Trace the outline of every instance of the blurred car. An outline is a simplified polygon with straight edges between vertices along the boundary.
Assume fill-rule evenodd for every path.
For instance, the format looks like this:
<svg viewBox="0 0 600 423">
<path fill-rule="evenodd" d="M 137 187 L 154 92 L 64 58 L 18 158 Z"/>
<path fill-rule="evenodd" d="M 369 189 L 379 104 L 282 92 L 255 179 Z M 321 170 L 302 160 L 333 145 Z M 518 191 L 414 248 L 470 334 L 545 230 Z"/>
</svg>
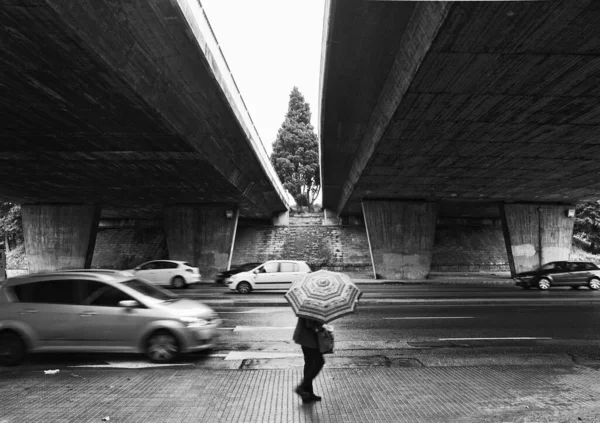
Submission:
<svg viewBox="0 0 600 423">
<path fill-rule="evenodd" d="M 235 266 L 229 270 L 227 270 L 217 273 L 215 277 L 215 282 L 221 284 L 225 284 L 225 281 L 230 277 L 235 274 L 246 271 L 249 271 L 262 264 L 263 263 L 257 262 L 246 263 L 238 266 Z"/>
<path fill-rule="evenodd" d="M 180 298 L 176 295 L 133 276 L 122 275 L 117 271 L 87 270 L 82 272 L 73 271 L 41 273 L 11 278 L 0 285 L 0 365 L 14 365 L 20 363 L 28 353 L 47 352 L 118 352 L 145 353 L 152 362 L 171 362 L 178 354 L 211 349 L 222 319 L 210 307 L 193 300 Z"/>
<path fill-rule="evenodd" d="M 271 260 L 252 269 L 253 270 L 237 273 L 226 280 L 226 284 L 230 290 L 233 290 L 243 294 L 247 294 L 254 290 L 263 290 L 288 289 L 295 280 L 299 279 L 312 270 L 305 261 L 285 260 Z"/>
<path fill-rule="evenodd" d="M 595 264 L 590 262 L 560 261 L 556 261 L 545 264 L 536 270 L 518 273 L 514 279 L 516 285 L 528 289 L 535 286 L 543 291 L 555 286 L 569 286 L 575 288 L 586 286 L 593 290 L 600 290 L 600 268 Z"/>
<path fill-rule="evenodd" d="M 176 289 L 188 287 L 191 284 L 201 282 L 201 275 L 198 268 L 191 266 L 188 262 L 171 260 L 154 260 L 142 264 L 129 271 L 137 276 L 157 285 L 168 285 Z"/>
</svg>

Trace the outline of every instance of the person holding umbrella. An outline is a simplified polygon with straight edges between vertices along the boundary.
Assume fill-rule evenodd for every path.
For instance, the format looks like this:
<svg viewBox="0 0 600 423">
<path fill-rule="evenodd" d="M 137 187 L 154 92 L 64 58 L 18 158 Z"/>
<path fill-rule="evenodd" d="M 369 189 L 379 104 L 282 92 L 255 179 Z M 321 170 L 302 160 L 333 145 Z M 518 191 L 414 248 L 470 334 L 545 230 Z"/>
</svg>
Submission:
<svg viewBox="0 0 600 423">
<path fill-rule="evenodd" d="M 302 346 L 302 350 L 304 357 L 304 365 L 303 380 L 301 384 L 297 387 L 295 391 L 302 399 L 304 403 L 319 401 L 323 398 L 319 396 L 315 395 L 312 382 L 322 369 L 325 363 L 323 355 L 319 350 L 316 333 L 322 329 L 323 324 L 315 320 L 299 317 L 297 323 L 293 336 L 293 341 Z"/>
<path fill-rule="evenodd" d="M 307 274 L 300 279 L 294 282 L 284 296 L 298 317 L 298 321 L 293 336 L 294 342 L 301 345 L 304 357 L 304 368 L 303 381 L 295 390 L 304 403 L 318 401 L 323 399 L 314 393 L 312 382 L 324 366 L 323 352 L 327 353 L 332 351 L 333 341 L 332 336 L 330 345 L 321 350 L 318 338 L 332 334 L 323 325 L 340 317 L 353 313 L 356 309 L 358 301 L 362 293 L 350 278 L 345 274 L 323 270 Z"/>
</svg>

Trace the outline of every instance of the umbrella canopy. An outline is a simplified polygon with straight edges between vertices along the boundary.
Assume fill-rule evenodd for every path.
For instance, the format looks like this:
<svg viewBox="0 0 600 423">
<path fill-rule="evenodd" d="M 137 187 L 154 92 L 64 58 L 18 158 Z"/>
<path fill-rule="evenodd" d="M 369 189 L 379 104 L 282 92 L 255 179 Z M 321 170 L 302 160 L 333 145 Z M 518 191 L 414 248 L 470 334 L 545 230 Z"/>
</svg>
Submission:
<svg viewBox="0 0 600 423">
<path fill-rule="evenodd" d="M 294 282 L 284 297 L 289 302 L 297 316 L 316 320 L 322 323 L 327 323 L 335 319 L 354 312 L 358 301 L 362 293 L 349 276 L 341 273 L 324 270 L 320 270 L 315 272 L 307 274 L 302 278 Z"/>
</svg>

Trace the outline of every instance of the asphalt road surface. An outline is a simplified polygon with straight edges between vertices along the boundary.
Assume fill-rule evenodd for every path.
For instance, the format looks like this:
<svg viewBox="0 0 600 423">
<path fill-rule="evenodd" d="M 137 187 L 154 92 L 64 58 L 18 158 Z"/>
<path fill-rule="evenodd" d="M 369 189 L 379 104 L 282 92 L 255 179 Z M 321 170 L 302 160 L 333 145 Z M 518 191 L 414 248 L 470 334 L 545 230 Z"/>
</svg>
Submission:
<svg viewBox="0 0 600 423">
<path fill-rule="evenodd" d="M 554 301 L 567 298 L 591 298 L 597 301 L 600 293 L 586 289 L 577 290 L 559 289 L 546 292 L 526 291 L 510 286 L 485 286 L 363 285 L 363 303 L 356 313 L 333 322 L 336 340 L 336 354 L 330 357 L 353 357 L 366 365 L 378 365 L 392 357 L 414 357 L 418 360 L 425 356 L 441 355 L 475 359 L 479 356 L 493 354 L 505 360 L 515 360 L 524 353 L 551 354 L 547 357 L 582 357 L 600 360 L 600 302 L 574 303 Z M 179 292 L 204 301 L 217 311 L 223 320 L 215 349 L 205 354 L 196 354 L 184 357 L 178 364 L 218 368 L 237 368 L 248 365 L 261 368 L 301 365 L 301 351 L 291 340 L 296 318 L 288 305 L 266 306 L 231 306 L 219 304 L 220 299 L 230 297 L 248 299 L 259 304 L 264 298 L 282 299 L 283 292 L 242 295 L 228 292 L 221 287 L 201 287 Z M 49 367 L 56 365 L 123 367 L 129 366 L 140 367 L 152 366 L 143 356 L 106 354 L 78 355 L 33 355 L 21 369 L 37 366 Z M 435 299 L 440 298 L 455 298 L 453 305 L 403 303 L 395 305 L 382 305 L 364 299 L 391 298 Z M 461 302 L 478 298 L 534 298 L 535 302 L 526 304 L 494 303 L 482 305 Z M 352 360 L 344 362 L 351 365 Z"/>
</svg>

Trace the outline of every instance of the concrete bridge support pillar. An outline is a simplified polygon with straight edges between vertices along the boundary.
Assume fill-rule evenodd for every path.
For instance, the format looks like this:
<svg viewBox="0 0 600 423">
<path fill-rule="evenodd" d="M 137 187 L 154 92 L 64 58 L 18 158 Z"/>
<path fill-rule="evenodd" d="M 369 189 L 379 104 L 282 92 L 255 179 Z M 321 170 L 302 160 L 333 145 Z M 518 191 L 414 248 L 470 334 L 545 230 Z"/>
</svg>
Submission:
<svg viewBox="0 0 600 423">
<path fill-rule="evenodd" d="M 534 269 L 542 264 L 553 261 L 569 259 L 575 218 L 568 216 L 570 210 L 576 207 L 565 205 L 526 204 L 500 204 L 500 210 L 504 235 L 511 272 L 513 276 L 517 273 Z"/>
<path fill-rule="evenodd" d="M 164 214 L 165 220 L 164 225 L 169 259 L 186 261 L 198 267 L 203 280 L 210 280 L 218 272 L 229 267 L 237 226 L 239 212 L 231 207 L 206 205 L 195 205 L 169 205 L 164 207 Z"/>
<path fill-rule="evenodd" d="M 375 276 L 380 279 L 421 279 L 427 277 L 430 270 L 438 210 L 438 205 L 434 203 L 410 201 L 365 200 L 362 204 L 365 221 Z"/>
<path fill-rule="evenodd" d="M 22 216 L 25 246 L 30 273 L 53 270 L 90 268 L 91 264 L 100 214 L 100 207 L 96 205 L 52 204 L 23 204 L 22 209 Z"/>
</svg>

